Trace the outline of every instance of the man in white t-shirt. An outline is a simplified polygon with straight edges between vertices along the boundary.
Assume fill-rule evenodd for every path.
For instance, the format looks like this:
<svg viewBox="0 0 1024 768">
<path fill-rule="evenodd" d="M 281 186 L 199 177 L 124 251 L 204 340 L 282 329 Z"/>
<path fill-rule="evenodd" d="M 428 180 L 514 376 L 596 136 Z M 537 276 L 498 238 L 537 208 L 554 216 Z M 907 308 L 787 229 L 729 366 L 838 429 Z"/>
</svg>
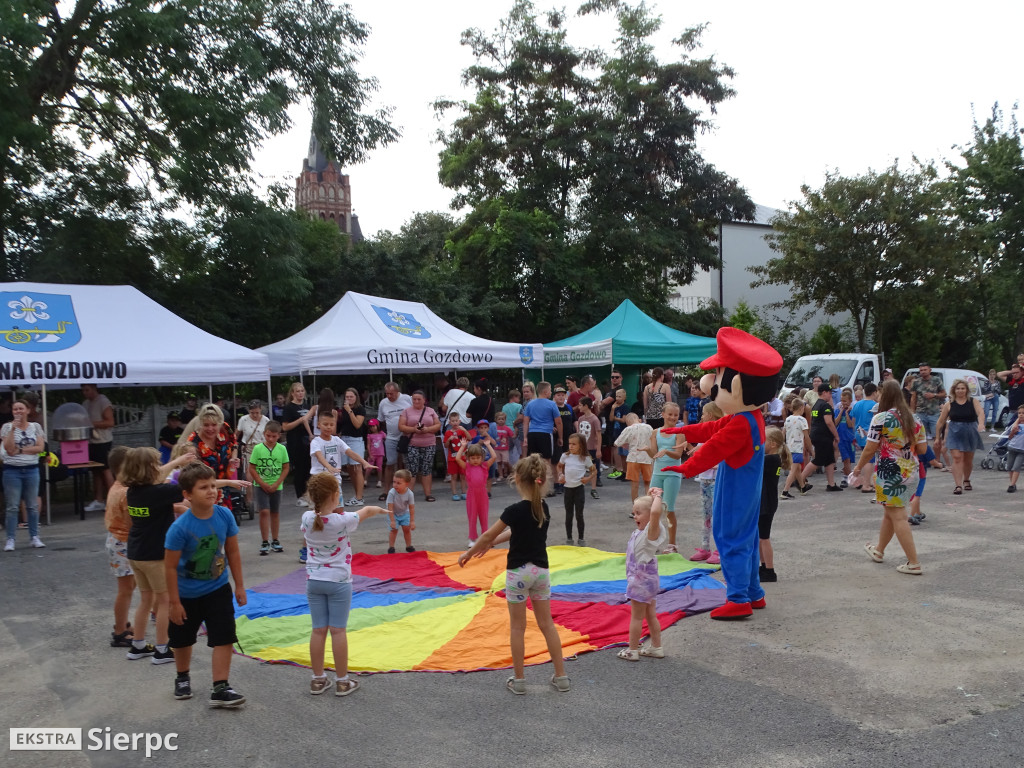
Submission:
<svg viewBox="0 0 1024 768">
<path fill-rule="evenodd" d="M 106 493 L 113 484 L 114 479 L 109 469 L 108 458 L 112 445 L 112 429 L 115 424 L 112 406 L 109 400 L 99 392 L 96 384 L 81 384 L 81 391 L 85 401 L 84 406 L 88 412 L 93 427 L 89 440 L 89 460 L 104 465 L 93 469 L 94 501 L 85 507 L 85 512 L 105 511 Z"/>
<path fill-rule="evenodd" d="M 385 468 L 383 482 L 383 488 L 391 488 L 393 474 L 398 464 L 399 456 L 397 449 L 400 436 L 399 421 L 402 412 L 408 408 L 412 407 L 412 400 L 410 396 L 401 394 L 399 386 L 394 382 L 389 382 L 384 386 L 385 398 L 379 403 L 377 418 L 380 423 L 386 425 L 385 454 Z M 383 501 L 387 498 L 387 494 L 383 492 L 378 500 Z"/>
<path fill-rule="evenodd" d="M 441 414 L 447 418 L 449 413 L 453 411 L 459 414 L 461 426 L 468 429 L 471 425 L 467 413 L 467 408 L 475 397 L 469 390 L 470 383 L 467 377 L 459 377 L 456 382 L 456 386 L 447 392 L 441 404 Z"/>
</svg>

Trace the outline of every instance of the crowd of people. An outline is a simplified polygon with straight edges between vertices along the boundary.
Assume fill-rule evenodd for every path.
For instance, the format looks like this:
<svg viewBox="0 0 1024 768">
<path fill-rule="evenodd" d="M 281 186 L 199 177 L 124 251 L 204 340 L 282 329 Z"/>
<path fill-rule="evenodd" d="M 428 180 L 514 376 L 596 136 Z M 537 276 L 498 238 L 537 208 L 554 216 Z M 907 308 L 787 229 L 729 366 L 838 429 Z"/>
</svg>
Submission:
<svg viewBox="0 0 1024 768">
<path fill-rule="evenodd" d="M 169 414 L 158 449 L 113 447 L 111 404 L 93 385 L 81 388 L 93 426 L 89 457 L 96 462 L 94 503 L 104 506 L 110 567 L 117 580 L 111 646 L 126 648 L 127 659 L 176 664 L 175 698 L 192 697 L 189 665 L 200 624 L 204 623 L 214 658 L 210 705 L 232 707 L 245 701 L 227 682 L 235 627 L 232 599 L 244 606 L 245 596 L 233 506 L 244 493 L 259 513 L 260 556 L 284 552 L 280 537 L 281 489 L 290 481 L 303 512 L 301 561 L 306 564 L 311 617 L 312 695 L 331 689 L 323 666 L 328 633 L 336 665 L 335 694 L 342 697 L 358 690 L 359 682 L 347 675 L 345 629 L 351 601 L 351 534 L 372 514 L 389 517 L 388 553 L 394 553 L 400 530 L 407 552 L 414 552 L 416 501 L 434 502 L 434 475 L 445 473 L 454 501 L 465 501 L 469 534 L 460 566 L 502 541 L 509 541 L 507 588 L 513 668 L 507 687 L 513 694 L 525 693 L 522 646 L 527 597 L 552 651 L 555 689 L 570 690 L 547 605 L 550 598 L 546 551 L 550 497 L 563 496 L 566 545 L 586 546 L 584 506 L 588 495 L 597 499 L 603 478 L 630 483 L 634 531 L 626 546 L 631 617 L 630 642 L 618 658 L 663 657 L 655 605 L 658 554 L 678 552 L 679 520 L 676 507 L 682 476 L 674 470 L 701 446 L 688 444 L 676 426 L 719 420 L 723 414 L 691 376 L 678 381 L 672 369 L 655 368 L 643 376 L 631 404 L 618 369 L 601 389 L 593 375 L 513 387 L 499 408 L 486 380 L 461 378 L 438 398 L 436 411 L 422 389 L 406 394 L 390 381 L 372 418 L 358 390 L 322 391 L 314 404 L 298 381 L 264 413 L 259 399 L 227 409 L 189 399 L 183 409 Z M 826 493 L 859 488 L 883 508 L 878 538 L 864 546 L 869 558 L 881 564 L 894 537 L 908 560 L 896 570 L 913 576 L 922 572 L 910 528 L 926 519 L 920 508 L 928 467 L 950 471 L 955 496 L 972 491 L 972 463 L 993 411 L 986 400 L 974 398 L 962 378 L 946 384 L 924 362 L 903 388 L 887 369 L 882 382 L 841 389 L 836 375 L 764 405 L 765 457 L 759 530 L 761 581 L 777 581 L 770 530 L 778 504 L 809 492 L 814 473 L 823 473 Z M 31 546 L 44 547 L 38 535 L 39 456 L 46 443 L 30 393 L 14 402 L 0 433 L 9 550 L 13 549 L 20 507 L 25 507 Z M 1011 493 L 1024 465 L 1024 371 L 1021 362 L 989 376 L 996 385 L 1005 381 L 1015 419 L 1005 432 Z M 720 560 L 711 538 L 716 469 L 699 473 L 701 514 L 699 542 L 689 560 L 714 564 Z M 493 480 L 509 477 L 522 498 L 490 523 L 489 504 Z M 364 504 L 365 489 L 375 474 L 381 506 Z M 133 624 L 128 618 L 134 591 L 140 594 Z M 650 643 L 640 646 L 642 622 L 648 621 Z M 155 619 L 153 643 L 145 638 L 151 614 Z M 345 499 L 342 476 L 348 477 L 352 497 Z M 938 459 L 948 451 L 948 467 Z"/>
</svg>

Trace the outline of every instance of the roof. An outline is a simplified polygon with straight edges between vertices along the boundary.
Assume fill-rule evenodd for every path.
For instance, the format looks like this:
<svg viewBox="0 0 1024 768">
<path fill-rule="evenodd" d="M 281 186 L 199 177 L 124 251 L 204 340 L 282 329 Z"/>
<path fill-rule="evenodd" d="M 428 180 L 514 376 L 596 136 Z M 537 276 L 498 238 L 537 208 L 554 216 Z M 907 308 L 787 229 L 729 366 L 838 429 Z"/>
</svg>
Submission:
<svg viewBox="0 0 1024 768">
<path fill-rule="evenodd" d="M 468 370 L 519 368 L 542 360 L 542 345 L 499 342 L 474 336 L 446 322 L 422 303 L 360 294 L 349 291 L 322 316 L 304 329 L 288 338 L 257 350 L 267 354 L 274 376 L 308 371 L 326 374 Z"/>
<path fill-rule="evenodd" d="M 267 356 L 203 331 L 128 285 L 84 285 L 17 282 L 0 284 L 0 374 L 0 383 L 12 385 L 44 384 L 59 387 L 76 387 L 83 383 L 130 386 L 265 381 L 270 377 Z"/>
<path fill-rule="evenodd" d="M 579 346 L 611 339 L 614 364 L 632 364 L 643 365 L 673 363 L 696 363 L 712 355 L 718 349 L 715 338 L 702 337 L 676 330 L 658 322 L 643 312 L 631 301 L 626 299 L 602 321 L 581 334 L 557 341 L 546 343 L 544 348 L 566 346 Z"/>
</svg>

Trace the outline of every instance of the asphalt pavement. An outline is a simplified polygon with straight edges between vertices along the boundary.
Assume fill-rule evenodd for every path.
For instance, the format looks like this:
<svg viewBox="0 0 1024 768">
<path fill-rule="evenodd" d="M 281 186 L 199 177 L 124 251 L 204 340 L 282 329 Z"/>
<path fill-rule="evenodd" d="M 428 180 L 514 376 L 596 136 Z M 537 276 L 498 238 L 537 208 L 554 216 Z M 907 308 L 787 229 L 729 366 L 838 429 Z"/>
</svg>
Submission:
<svg viewBox="0 0 1024 768">
<path fill-rule="evenodd" d="M 673 763 L 727 767 L 1024 766 L 1024 641 L 1023 494 L 1008 494 L 1006 472 L 975 469 L 973 491 L 954 497 L 952 475 L 932 470 L 922 505 L 928 519 L 913 531 L 925 574 L 912 577 L 895 572 L 902 553 L 893 541 L 882 565 L 871 562 L 862 546 L 876 537 L 882 510 L 856 490 L 825 494 L 821 476 L 807 496 L 781 502 L 772 533 L 779 582 L 766 585 L 768 608 L 741 622 L 715 622 L 705 614 L 685 618 L 664 632 L 666 659 L 624 663 L 609 649 L 568 660 L 572 691 L 560 694 L 548 685 L 551 665 L 527 668 L 528 696 L 513 696 L 503 688 L 508 671 L 363 675 L 361 691 L 347 698 L 308 695 L 309 670 L 234 657 L 230 681 L 248 700 L 239 711 L 210 710 L 204 700 L 211 656 L 203 644 L 196 647 L 192 670 L 195 699 L 172 699 L 173 666 L 128 660 L 108 643 L 115 586 L 107 565 L 102 514 L 79 522 L 68 505 L 54 509 L 54 522 L 40 532 L 47 548 L 34 550 L 21 530 L 16 552 L 0 553 L 0 713 L 8 727 L 81 727 L 85 732 L 179 734 L 148 760 L 137 750 L 3 751 L 3 766 L 280 766 L 328 762 L 358 766 L 611 766 Z M 285 554 L 260 557 L 257 523 L 244 520 L 240 534 L 245 582 L 250 587 L 297 569 L 299 508 L 289 490 L 283 513 Z M 600 500 L 586 499 L 587 545 L 622 552 L 630 532 L 628 484 L 605 479 Z M 435 482 L 436 504 L 425 503 L 418 488 L 416 547 L 448 552 L 465 545 L 465 509 Z M 698 542 L 701 522 L 698 484 L 685 480 L 678 499 L 680 552 L 689 553 Z M 353 537 L 356 550 L 378 553 L 386 550 L 386 520 L 374 517 Z M 511 487 L 495 486 L 491 517 L 517 498 Z M 550 542 L 561 543 L 561 499 L 555 498 Z"/>
</svg>

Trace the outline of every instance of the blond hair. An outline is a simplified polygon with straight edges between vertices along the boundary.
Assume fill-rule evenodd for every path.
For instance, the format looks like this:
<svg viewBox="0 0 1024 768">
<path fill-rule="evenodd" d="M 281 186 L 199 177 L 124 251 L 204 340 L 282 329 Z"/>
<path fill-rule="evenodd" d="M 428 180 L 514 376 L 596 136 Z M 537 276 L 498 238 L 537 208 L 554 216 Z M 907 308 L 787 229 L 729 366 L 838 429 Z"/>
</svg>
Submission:
<svg viewBox="0 0 1024 768">
<path fill-rule="evenodd" d="M 330 511 L 324 511 L 320 509 L 334 497 L 340 494 L 338 482 L 333 474 L 322 472 L 311 477 L 308 482 L 307 491 L 316 513 L 313 523 L 313 530 L 318 531 L 323 530 L 323 523 L 321 515 Z"/>
<path fill-rule="evenodd" d="M 714 402 L 710 402 L 705 404 L 702 410 L 702 416 L 701 421 L 703 422 L 717 420 L 724 417 L 724 413 L 718 405 Z"/>
<path fill-rule="evenodd" d="M 120 482 L 127 487 L 133 487 L 156 484 L 159 480 L 160 456 L 156 449 L 149 447 L 138 447 L 129 450 L 122 463 L 119 478 Z"/>
<path fill-rule="evenodd" d="M 548 478 L 549 463 L 538 454 L 532 454 L 519 460 L 514 467 L 513 479 L 522 498 L 530 502 L 533 516 L 537 523 L 538 528 L 543 527 L 545 520 L 544 504 L 543 499 Z"/>
<path fill-rule="evenodd" d="M 785 440 L 784 432 L 777 427 L 770 427 L 766 429 L 766 443 L 770 442 L 780 447 L 778 453 L 781 461 L 782 469 L 788 471 L 792 465 L 791 455 Z"/>
</svg>

